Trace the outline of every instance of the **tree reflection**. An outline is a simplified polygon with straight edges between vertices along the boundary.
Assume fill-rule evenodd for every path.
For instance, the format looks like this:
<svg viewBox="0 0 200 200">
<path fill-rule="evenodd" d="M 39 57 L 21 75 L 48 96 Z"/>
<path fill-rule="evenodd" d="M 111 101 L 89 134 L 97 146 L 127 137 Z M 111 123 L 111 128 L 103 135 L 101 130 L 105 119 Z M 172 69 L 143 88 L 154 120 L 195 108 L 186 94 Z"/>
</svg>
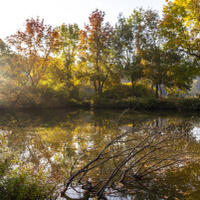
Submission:
<svg viewBox="0 0 200 200">
<path fill-rule="evenodd" d="M 190 151 L 190 141 L 186 131 L 184 131 L 183 126 L 180 122 L 170 123 L 166 120 L 162 120 L 159 119 L 154 122 L 148 123 L 144 126 L 136 128 L 121 134 L 122 135 L 115 134 L 115 137 L 111 137 L 106 143 L 104 140 L 105 136 L 98 143 L 102 150 L 95 147 L 90 149 L 82 148 L 78 155 L 74 163 L 71 172 L 74 168 L 75 170 L 69 177 L 65 188 L 62 193 L 63 195 L 70 185 L 77 182 L 83 185 L 88 185 L 88 179 L 92 178 L 93 180 L 90 184 L 89 190 L 96 190 L 96 194 L 101 197 L 104 194 L 107 187 L 113 187 L 118 182 L 124 182 L 128 177 L 128 180 L 133 179 L 139 180 L 142 178 L 147 176 L 151 173 L 179 164 L 184 164 L 186 161 L 194 159 L 192 155 L 193 151 Z M 107 131 L 110 136 L 117 131 L 111 130 L 111 132 Z M 162 125 L 157 124 L 158 120 L 160 120 Z M 99 187 L 95 188 L 96 184 Z M 101 145 L 103 140 L 103 146 Z M 75 165 L 79 167 L 74 167 Z"/>
<path fill-rule="evenodd" d="M 1 129 L 13 131 L 8 137 L 8 147 L 15 151 L 19 151 L 19 157 L 24 163 L 32 163 L 35 167 L 36 172 L 41 167 L 50 173 L 53 179 L 62 182 L 67 182 L 69 176 L 81 169 L 98 156 L 100 151 L 107 144 L 125 132 L 131 130 L 129 134 L 112 145 L 104 153 L 102 159 L 97 162 L 98 166 L 88 173 L 84 174 L 81 180 L 84 184 L 92 177 L 93 184 L 99 183 L 98 187 L 100 188 L 113 171 L 128 154 L 129 150 L 141 142 L 149 135 L 157 134 L 153 143 L 149 143 L 150 146 L 145 148 L 143 152 L 134 156 L 131 161 L 127 162 L 108 185 L 111 186 L 113 181 L 116 183 L 123 179 L 123 173 L 126 174 L 123 185 L 117 184 L 113 184 L 115 190 L 111 193 L 120 192 L 121 196 L 134 195 L 140 199 L 144 197 L 151 199 L 160 198 L 159 195 L 169 197 L 175 195 L 178 199 L 182 195 L 180 191 L 189 195 L 195 196 L 195 192 L 185 183 L 192 184 L 192 188 L 198 188 L 198 179 L 194 172 L 187 178 L 180 171 L 180 175 L 185 182 L 184 188 L 178 181 L 175 190 L 173 185 L 167 177 L 171 176 L 172 168 L 166 166 L 166 170 L 160 169 L 158 174 L 152 170 L 159 167 L 159 163 L 164 157 L 163 166 L 167 165 L 171 159 L 171 162 L 176 161 L 183 161 L 183 167 L 187 168 L 185 171 L 189 170 L 185 165 L 185 161 L 192 157 L 185 157 L 185 153 L 181 158 L 175 156 L 183 153 L 187 146 L 187 152 L 194 152 L 199 153 L 199 144 L 191 134 L 191 130 L 194 126 L 194 119 L 177 118 L 176 116 L 156 115 L 152 115 L 143 113 L 140 115 L 135 111 L 126 113 L 118 119 L 120 111 L 115 112 L 101 111 L 82 111 L 78 110 L 66 111 L 51 110 L 40 113 L 39 111 L 31 112 L 20 112 L 13 114 L 2 115 Z M 155 151 L 152 155 L 148 154 L 158 142 L 164 139 L 167 134 L 170 134 L 171 139 L 163 142 L 162 151 L 160 152 Z M 174 151 L 173 157 L 167 160 L 170 151 Z M 146 178 L 140 182 L 137 177 Z M 171 184 L 168 193 L 165 188 Z M 163 146 L 171 146 L 167 150 Z M 103 162 L 110 158 L 110 162 Z M 197 180 L 191 183 L 192 179 Z M 160 192 L 155 194 L 155 190 Z M 123 195 L 124 187 L 126 190 Z M 127 173 L 124 172 L 130 168 Z M 153 173 L 149 174 L 149 170 Z M 178 140 L 173 137 L 179 138 Z M 157 165 L 153 166 L 156 162 Z"/>
</svg>

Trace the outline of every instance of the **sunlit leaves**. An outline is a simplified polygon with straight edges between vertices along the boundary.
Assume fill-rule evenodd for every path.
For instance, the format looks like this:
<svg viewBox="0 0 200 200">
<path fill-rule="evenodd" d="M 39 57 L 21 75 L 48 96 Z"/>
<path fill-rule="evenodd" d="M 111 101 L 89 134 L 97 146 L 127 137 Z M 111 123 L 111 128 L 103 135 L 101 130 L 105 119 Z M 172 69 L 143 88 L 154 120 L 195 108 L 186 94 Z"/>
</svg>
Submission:
<svg viewBox="0 0 200 200">
<path fill-rule="evenodd" d="M 178 50 L 189 55 L 194 56 L 194 58 L 200 59 L 199 50 L 200 52 L 199 45 L 199 39 L 200 23 L 199 25 L 200 17 L 200 5 L 198 0 L 192 0 L 194 1 L 186 0 L 182 1 L 178 0 L 173 1 L 175 2 L 169 1 L 167 5 L 168 6 L 165 6 L 163 11 L 164 15 L 163 19 L 160 25 L 162 29 L 162 34 L 165 36 L 166 40 L 166 47 L 172 47 L 176 50 Z M 175 38 L 175 43 L 174 41 Z"/>
<path fill-rule="evenodd" d="M 32 18 L 26 20 L 25 29 L 26 30 L 22 31 L 18 30 L 16 34 L 11 36 L 7 38 L 8 43 L 15 47 L 17 52 L 23 56 L 25 61 L 20 64 L 24 67 L 22 73 L 26 73 L 25 74 L 30 81 L 33 86 L 37 87 L 38 84 L 45 71 L 48 66 L 49 58 L 52 54 L 54 51 L 58 50 L 60 44 L 59 39 L 59 35 L 57 31 L 53 29 L 50 25 L 44 25 L 44 20 L 40 21 L 39 16 L 36 20 Z"/>
<path fill-rule="evenodd" d="M 85 76 L 93 83 L 95 91 L 101 94 L 105 86 L 107 81 L 112 77 L 114 73 L 112 60 L 111 53 L 111 49 L 113 29 L 109 23 L 104 23 L 104 19 L 105 13 L 97 9 L 93 11 L 89 18 L 89 25 L 85 25 L 84 29 L 80 31 L 80 36 L 79 53 L 78 55 L 80 60 L 79 63 L 79 72 L 80 76 Z"/>
<path fill-rule="evenodd" d="M 37 94 L 36 89 L 38 89 L 41 81 L 44 79 L 45 72 L 50 65 L 54 52 L 59 50 L 60 43 L 59 38 L 59 33 L 49 25 L 45 25 L 43 20 L 40 21 L 39 17 L 36 19 L 27 19 L 25 25 L 24 31 L 18 30 L 16 34 L 11 36 L 7 37 L 7 41 L 12 47 L 15 53 L 12 57 L 10 57 L 9 65 L 8 70 L 9 68 L 13 71 L 6 71 L 7 77 L 9 81 L 14 74 L 15 78 L 11 80 L 14 81 L 13 85 L 9 87 L 11 93 L 13 92 L 11 87 L 19 87 L 15 90 L 16 97 L 13 103 L 14 107 L 19 100 L 24 94 L 26 97 L 26 92 L 32 90 L 32 92 L 27 94 L 27 99 L 33 98 L 33 96 L 38 97 L 41 95 Z"/>
<path fill-rule="evenodd" d="M 77 47 L 80 40 L 79 39 L 79 28 L 77 24 L 71 24 L 65 25 L 67 24 L 63 24 L 59 27 L 60 41 L 63 43 L 60 47 L 60 60 L 62 64 L 62 69 L 60 72 L 62 75 L 63 88 L 68 94 L 69 98 L 75 97 L 73 95 L 74 91 L 79 89 L 78 86 L 79 88 L 80 81 L 76 78 L 77 64 Z"/>
</svg>

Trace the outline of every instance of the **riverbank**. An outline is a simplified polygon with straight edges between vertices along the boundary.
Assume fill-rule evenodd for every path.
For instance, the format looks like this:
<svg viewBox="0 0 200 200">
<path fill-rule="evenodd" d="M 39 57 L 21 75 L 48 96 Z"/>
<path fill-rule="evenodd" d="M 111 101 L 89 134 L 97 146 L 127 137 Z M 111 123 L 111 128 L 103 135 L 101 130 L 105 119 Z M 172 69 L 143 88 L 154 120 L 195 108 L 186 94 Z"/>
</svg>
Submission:
<svg viewBox="0 0 200 200">
<path fill-rule="evenodd" d="M 46 108 L 44 109 L 57 108 L 76 108 L 97 109 L 126 109 L 128 108 L 138 110 L 156 110 L 189 111 L 196 111 L 200 110 L 200 99 L 198 98 L 167 98 L 163 99 L 147 98 L 130 98 L 118 100 L 102 98 L 97 98 L 92 100 L 78 101 L 74 100 L 66 101 L 61 103 L 55 102 L 50 102 L 50 101 L 45 104 L 44 103 L 24 106 L 22 105 L 18 107 L 13 108 L 9 107 L 0 107 L 0 109 L 6 109 L 4 110 L 11 109 L 41 109 Z"/>
<path fill-rule="evenodd" d="M 150 99 L 142 98 L 130 98 L 128 99 L 116 100 L 100 99 L 94 102 L 92 106 L 95 108 L 116 108 L 114 109 L 121 108 L 130 108 L 138 110 L 153 110 L 157 109 L 160 110 L 171 110 L 186 111 L 190 110 L 191 111 L 196 111 L 200 110 L 200 99 L 198 98 L 174 98 L 158 99 L 148 98 Z"/>
<path fill-rule="evenodd" d="M 191 154 L 186 155 L 183 151 L 188 147 L 190 151 L 195 152 L 195 162 L 187 162 L 163 169 L 154 173 L 148 175 L 139 181 L 131 180 L 126 177 L 128 182 L 122 184 L 116 194 L 110 194 L 112 197 L 118 193 L 120 199 L 125 191 L 128 198 L 123 199 L 144 199 L 148 196 L 151 199 L 164 199 L 164 195 L 171 199 L 176 198 L 181 199 L 185 199 L 184 193 L 194 199 L 196 195 L 200 196 L 199 192 L 194 194 L 191 186 L 196 192 L 200 186 L 200 183 L 197 178 L 200 174 L 199 169 L 200 165 L 197 157 L 200 149 L 199 136 L 199 118 L 200 114 L 197 112 L 190 112 L 144 111 L 136 111 L 124 112 L 119 109 L 98 109 L 84 111 L 83 109 L 76 109 L 72 110 L 68 109 L 46 109 L 18 110 L 12 113 L 4 112 L 0 112 L 0 120 L 1 126 L 0 139 L 3 145 L 0 145 L 0 186 L 1 190 L 0 195 L 0 199 L 5 200 L 12 199 L 56 199 L 60 194 L 63 184 L 70 175 L 71 171 L 75 172 L 95 158 L 109 142 L 123 133 L 124 137 L 120 138 L 107 149 L 100 159 L 105 159 L 118 153 L 119 157 L 113 161 L 113 159 L 108 159 L 108 162 L 99 161 L 102 165 L 87 173 L 90 178 L 95 181 L 102 180 L 106 180 L 121 160 L 126 159 L 128 150 L 140 144 L 137 149 L 144 147 L 145 142 L 152 142 L 151 146 L 146 143 L 147 147 L 142 151 L 137 153 L 137 159 L 143 167 L 142 161 L 153 166 L 155 162 L 158 163 L 158 159 L 162 159 L 167 166 L 166 161 L 173 161 L 167 156 L 175 150 L 171 158 L 174 159 L 176 155 L 180 155 L 180 159 L 184 159 L 184 155 L 190 160 Z M 122 171 L 127 169 L 128 164 L 119 170 L 121 175 Z M 188 139 L 189 142 L 186 146 L 183 139 Z M 148 165 L 144 165 L 143 171 L 147 169 Z M 145 140 L 146 135 L 150 135 L 149 139 Z M 75 193 L 79 199 L 80 193 Z M 99 164 L 95 162 L 92 167 Z M 125 136 L 123 132 L 128 131 Z M 129 163 L 132 165 L 134 159 Z M 165 190 L 167 184 L 169 189 Z M 152 154 L 147 154 L 153 150 Z M 147 155 L 147 160 L 143 153 Z M 73 161 L 78 158 L 76 163 Z M 160 191 L 156 194 L 154 191 Z M 177 153 L 181 150 L 181 154 Z M 69 193 L 73 194 L 69 189 Z M 68 167 L 66 170 L 66 163 Z"/>
</svg>

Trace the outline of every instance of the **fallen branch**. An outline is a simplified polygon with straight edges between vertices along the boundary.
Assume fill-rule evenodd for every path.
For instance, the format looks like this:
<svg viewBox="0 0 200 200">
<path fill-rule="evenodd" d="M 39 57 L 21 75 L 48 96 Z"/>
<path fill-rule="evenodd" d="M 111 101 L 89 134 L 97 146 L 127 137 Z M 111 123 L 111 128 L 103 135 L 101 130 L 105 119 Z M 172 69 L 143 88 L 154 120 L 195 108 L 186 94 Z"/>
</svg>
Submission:
<svg viewBox="0 0 200 200">
<path fill-rule="evenodd" d="M 184 156 L 191 152 L 187 152 L 188 137 L 184 135 L 178 134 L 170 128 L 166 127 L 161 128 L 157 127 L 146 127 L 142 128 L 136 127 L 138 128 L 133 128 L 125 132 L 113 139 L 94 157 L 92 150 L 88 151 L 90 154 L 90 161 L 80 169 L 70 175 L 60 196 L 64 196 L 70 185 L 72 185 L 77 182 L 80 184 L 89 191 L 95 192 L 99 199 L 104 195 L 106 188 L 114 186 L 117 181 L 123 182 L 130 177 L 134 177 L 136 179 L 140 179 L 150 174 L 178 163 L 183 163 L 188 160 Z M 89 180 L 88 177 L 92 178 L 93 178 L 91 174 L 99 174 L 99 180 L 94 182 Z M 77 158 L 72 166 L 71 172 L 76 169 L 75 165 L 81 157 Z M 84 159 L 79 161 L 83 163 Z M 175 131 L 176 127 L 174 127 Z"/>
</svg>

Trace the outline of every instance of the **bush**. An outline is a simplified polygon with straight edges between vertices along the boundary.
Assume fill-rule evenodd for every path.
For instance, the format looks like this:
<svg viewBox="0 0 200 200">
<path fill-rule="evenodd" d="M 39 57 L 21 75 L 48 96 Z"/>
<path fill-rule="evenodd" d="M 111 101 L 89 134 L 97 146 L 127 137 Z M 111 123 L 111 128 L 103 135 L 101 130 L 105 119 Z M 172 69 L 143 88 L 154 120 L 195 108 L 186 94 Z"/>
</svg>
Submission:
<svg viewBox="0 0 200 200">
<path fill-rule="evenodd" d="M 24 167 L 20 169 L 18 168 L 14 170 L 11 170 L 5 174 L 7 175 L 1 180 L 0 187 L 0 199 L 3 200 L 13 199 L 18 200 L 29 199 L 27 200 L 44 199 L 50 199 L 51 195 L 50 194 L 50 185 L 46 183 L 45 178 L 42 174 L 42 172 L 38 173 L 39 174 L 34 174 L 33 171 L 30 166 L 25 167 L 27 168 Z"/>
<path fill-rule="evenodd" d="M 7 135 L 10 134 L 5 131 L 0 130 L 0 187 L 0 200 L 35 200 L 51 199 L 52 193 L 53 193 L 52 189 L 53 185 L 48 182 L 49 178 L 45 174 L 42 168 L 36 171 L 33 165 L 24 165 L 18 158 L 18 152 L 13 153 L 8 147 L 8 142 Z"/>
<path fill-rule="evenodd" d="M 177 102 L 177 108 L 180 110 L 200 110 L 200 99 L 198 98 L 187 98 L 183 99 L 179 99 Z"/>
<path fill-rule="evenodd" d="M 131 84 L 117 84 L 115 85 L 103 92 L 103 93 L 102 97 L 106 99 L 113 99 L 117 100 L 126 99 L 130 97 L 132 97 L 132 89 Z M 145 84 L 137 83 L 135 86 L 135 97 L 144 98 L 153 98 L 155 95 L 154 91 L 149 87 L 144 85 Z"/>
</svg>

